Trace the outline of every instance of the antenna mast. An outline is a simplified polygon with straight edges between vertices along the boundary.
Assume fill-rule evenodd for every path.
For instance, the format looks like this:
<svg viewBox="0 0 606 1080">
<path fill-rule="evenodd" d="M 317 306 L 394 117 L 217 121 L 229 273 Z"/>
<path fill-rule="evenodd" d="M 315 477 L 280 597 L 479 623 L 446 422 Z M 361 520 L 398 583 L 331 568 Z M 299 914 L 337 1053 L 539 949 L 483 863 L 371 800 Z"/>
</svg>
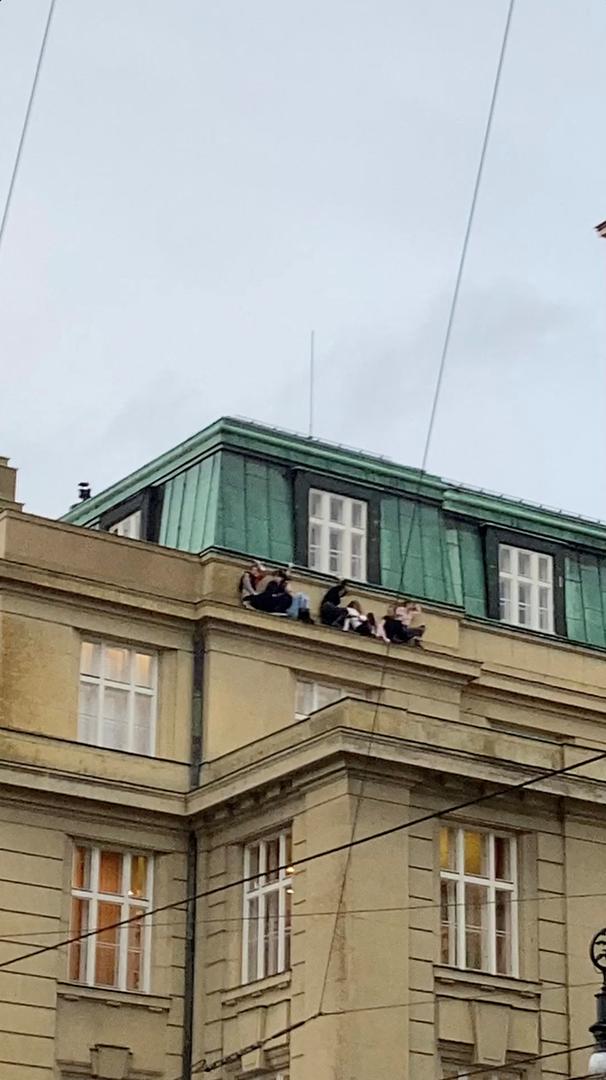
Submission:
<svg viewBox="0 0 606 1080">
<path fill-rule="evenodd" d="M 311 438 L 313 434 L 314 385 L 315 370 L 315 331 L 311 329 L 310 342 L 310 354 L 309 377 L 309 437 Z"/>
</svg>

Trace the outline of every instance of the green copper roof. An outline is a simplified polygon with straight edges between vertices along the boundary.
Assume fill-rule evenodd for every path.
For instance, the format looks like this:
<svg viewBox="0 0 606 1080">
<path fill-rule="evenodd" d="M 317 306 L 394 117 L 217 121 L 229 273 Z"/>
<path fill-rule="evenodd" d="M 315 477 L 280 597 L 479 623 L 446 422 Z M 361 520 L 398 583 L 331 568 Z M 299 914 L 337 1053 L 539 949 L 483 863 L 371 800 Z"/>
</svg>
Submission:
<svg viewBox="0 0 606 1080">
<path fill-rule="evenodd" d="M 75 505 L 60 519 L 75 524 L 92 524 L 104 512 L 150 485 L 163 484 L 220 450 L 228 450 L 289 466 L 298 466 L 438 502 L 443 510 L 563 539 L 584 538 L 606 552 L 606 523 L 454 483 L 376 455 L 235 418 L 223 418 L 114 484 L 89 500 Z"/>
<path fill-rule="evenodd" d="M 375 562 L 371 580 L 377 587 L 463 608 L 471 616 L 486 618 L 495 605 L 488 597 L 489 580 L 494 594 L 495 562 L 489 563 L 483 525 L 504 529 L 520 536 L 520 547 L 533 533 L 562 553 L 559 563 L 564 584 L 562 625 L 571 639 L 606 648 L 606 524 L 597 522 L 455 484 L 379 457 L 228 417 L 219 421 L 91 499 L 72 508 L 62 520 L 87 527 L 97 524 L 101 515 L 150 488 L 162 493 L 158 542 L 193 554 L 216 547 L 281 563 L 296 562 L 302 532 L 307 533 L 306 507 L 297 506 L 297 477 L 313 475 L 315 485 L 352 484 L 367 491 L 373 517 Z"/>
</svg>

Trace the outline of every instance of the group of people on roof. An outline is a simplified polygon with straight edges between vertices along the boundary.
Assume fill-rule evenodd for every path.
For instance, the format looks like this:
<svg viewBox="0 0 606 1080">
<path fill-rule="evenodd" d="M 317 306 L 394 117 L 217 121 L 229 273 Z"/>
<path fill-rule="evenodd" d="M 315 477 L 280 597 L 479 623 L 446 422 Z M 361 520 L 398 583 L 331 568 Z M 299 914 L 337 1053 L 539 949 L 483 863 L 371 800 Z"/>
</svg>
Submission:
<svg viewBox="0 0 606 1080">
<path fill-rule="evenodd" d="M 372 612 L 364 613 L 361 603 L 350 595 L 351 591 L 347 582 L 343 580 L 327 590 L 320 604 L 320 622 L 324 625 L 341 631 L 354 633 L 367 638 L 375 638 L 386 643 L 420 645 L 426 626 L 413 624 L 421 613 L 421 607 L 411 600 L 391 604 L 381 620 L 377 620 Z M 245 607 L 275 615 L 289 617 L 310 624 L 315 622 L 311 614 L 309 598 L 305 593 L 292 591 L 290 569 L 272 570 L 255 561 L 241 576 L 239 586 L 241 602 Z"/>
</svg>

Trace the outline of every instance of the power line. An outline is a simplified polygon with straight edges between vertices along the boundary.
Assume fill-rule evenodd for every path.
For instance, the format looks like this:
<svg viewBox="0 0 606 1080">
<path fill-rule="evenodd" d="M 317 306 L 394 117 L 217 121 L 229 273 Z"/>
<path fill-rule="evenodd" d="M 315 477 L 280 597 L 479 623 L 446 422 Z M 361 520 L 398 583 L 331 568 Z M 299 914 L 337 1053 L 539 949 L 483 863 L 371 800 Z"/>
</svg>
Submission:
<svg viewBox="0 0 606 1080">
<path fill-rule="evenodd" d="M 418 498 L 423 476 L 426 470 L 454 323 L 482 179 L 499 89 L 514 8 L 516 0 L 510 0 L 503 35 L 476 175 L 457 271 L 439 363 L 417 488 L 417 498 L 413 503 L 404 556 L 402 562 L 398 591 L 401 595 L 408 557 L 413 535 L 418 505 Z M 360 790 L 355 804 L 351 832 L 351 844 L 348 850 L 342 877 L 336 914 L 328 949 L 319 998 L 319 1012 L 321 1013 L 327 988 L 330 962 L 336 938 L 338 923 L 338 912 L 342 906 L 351 860 L 351 855 L 361 806 L 365 781 L 362 777 Z M 366 757 L 370 757 L 377 724 L 379 705 L 377 700 L 372 723 Z M 382 668 L 379 690 L 379 700 L 382 694 L 389 652 L 389 644 Z"/>
<path fill-rule="evenodd" d="M 355 1010 L 346 1009 L 324 1014 L 317 1012 L 312 1014 L 303 1020 L 297 1021 L 239 1050 L 209 1062 L 202 1059 L 194 1065 L 192 1072 L 199 1073 L 205 1073 L 212 1072 L 226 1065 L 234 1063 L 244 1054 L 261 1049 L 267 1044 L 322 1017 L 342 1015 L 348 1015 Z M 511 1063 L 511 1067 L 516 1068 L 561 1056 L 594 1048 L 595 1044 L 591 1043 L 570 1048 L 566 1047 L 562 1049 L 528 1056 Z M 495 1064 L 466 1069 L 465 1078 L 494 1074 Z M 460 1074 L 451 1074 L 442 1080 L 461 1080 Z M 183 1073 L 173 1080 L 184 1080 Z M 572 1080 L 583 1080 L 581 1076 Z M 391 1008 L 401 1007 L 394 1004 Z"/>
<path fill-rule="evenodd" d="M 408 829 L 431 820 L 439 819 L 451 814 L 497 797 L 527 788 L 535 784 L 589 765 L 606 758 L 606 750 L 589 758 L 552 770 L 545 771 L 534 777 L 514 784 L 503 787 L 457 804 L 387 828 L 352 841 L 313 853 L 292 861 L 276 869 L 281 870 L 308 864 L 317 860 Z M 230 889 L 247 883 L 256 879 L 256 875 L 250 875 L 216 886 L 151 909 L 142 915 L 138 915 L 109 924 L 101 928 L 93 929 L 51 945 L 41 947 L 8 960 L 0 962 L 0 969 L 25 960 L 30 959 L 89 938 L 99 933 L 101 929 L 105 931 L 127 925 L 169 910 L 173 910 L 193 901 L 222 893 Z"/>
<path fill-rule="evenodd" d="M 45 53 L 51 24 L 57 0 L 50 0 L 50 4 L 29 98 L 13 168 L 10 180 L 3 213 L 0 223 L 0 249 L 2 244 L 21 160 L 25 140 L 30 120 L 37 89 L 40 73 Z"/>
<path fill-rule="evenodd" d="M 338 914 L 344 916 L 374 916 L 386 914 L 456 908 L 464 905 L 464 901 L 453 900 L 445 902 L 423 902 L 405 905 L 393 905 L 385 907 L 329 909 L 321 911 L 311 911 L 291 912 L 290 919 L 306 919 L 332 916 Z M 28 931 L 10 933 L 5 930 L 0 938 L 0 942 L 17 944 L 17 938 L 48 936 L 61 933 L 60 929 L 38 931 L 33 929 Z M 509 904 L 538 903 L 552 903 L 563 898 L 560 894 L 547 895 L 544 892 L 530 896 L 509 896 Z M 203 921 L 206 925 L 263 921 L 263 916 L 241 915 L 235 916 L 207 917 Z M 604 891 L 594 893 L 567 893 L 565 897 L 567 901 L 577 899 L 595 899 L 604 897 Z M 177 922 L 171 921 L 153 923 L 154 928 L 175 927 Z M 481 909 L 496 905 L 497 900 L 486 899 L 479 902 Z M 145 912 L 135 918 L 142 921 L 152 915 Z M 177 902 L 175 910 L 185 906 L 188 900 Z M 102 930 L 110 928 L 103 926 Z"/>
<path fill-rule="evenodd" d="M 520 1066 L 532 1064 L 566 1054 L 570 1054 L 594 1048 L 595 1043 L 592 1043 L 550 1052 L 538 1055 L 534 1055 L 511 1062 L 510 1066 L 505 1067 L 517 1068 Z M 489 1065 L 465 1070 L 464 1080 L 468 1080 L 469 1077 L 474 1077 L 489 1074 L 494 1074 L 495 1070 L 495 1065 Z M 461 1080 L 460 1074 L 452 1074 L 442 1079 L 444 1080 Z M 584 1077 L 572 1078 L 572 1080 L 584 1080 Z"/>
</svg>

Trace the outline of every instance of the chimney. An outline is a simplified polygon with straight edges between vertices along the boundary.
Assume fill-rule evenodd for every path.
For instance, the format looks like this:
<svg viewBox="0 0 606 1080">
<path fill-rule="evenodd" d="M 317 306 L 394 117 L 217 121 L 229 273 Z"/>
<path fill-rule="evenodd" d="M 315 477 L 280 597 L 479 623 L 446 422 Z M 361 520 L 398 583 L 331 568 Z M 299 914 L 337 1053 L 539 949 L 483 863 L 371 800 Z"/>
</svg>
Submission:
<svg viewBox="0 0 606 1080">
<path fill-rule="evenodd" d="M 599 236 L 606 239 L 606 221 L 602 222 L 595 227 L 597 232 Z"/>
<path fill-rule="evenodd" d="M 15 502 L 17 470 L 9 466 L 9 458 L 0 456 L 0 511 L 7 509 L 22 511 L 22 504 Z"/>
</svg>

